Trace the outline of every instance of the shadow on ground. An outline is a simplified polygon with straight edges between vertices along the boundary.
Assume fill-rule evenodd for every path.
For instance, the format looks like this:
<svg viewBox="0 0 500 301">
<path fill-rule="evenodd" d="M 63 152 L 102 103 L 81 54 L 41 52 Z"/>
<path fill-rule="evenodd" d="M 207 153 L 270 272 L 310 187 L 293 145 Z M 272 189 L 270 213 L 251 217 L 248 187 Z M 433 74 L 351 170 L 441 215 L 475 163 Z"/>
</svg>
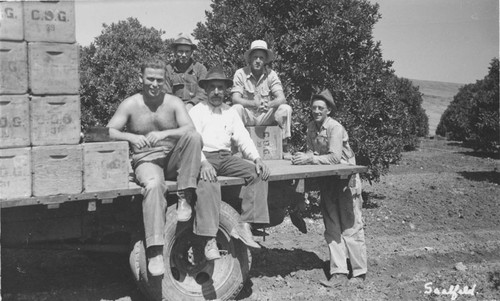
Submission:
<svg viewBox="0 0 500 301">
<path fill-rule="evenodd" d="M 305 270 L 324 269 L 326 263 L 318 257 L 316 253 L 302 250 L 303 249 L 294 249 L 290 250 L 286 249 L 270 249 L 264 248 L 253 252 L 252 253 L 252 268 L 249 275 L 249 279 L 246 281 L 242 290 L 237 296 L 236 300 L 240 300 L 251 296 L 253 292 L 252 288 L 253 286 L 252 278 L 267 277 L 284 277 L 290 273 Z"/>
<path fill-rule="evenodd" d="M 485 171 L 471 172 L 463 171 L 465 172 L 460 172 L 458 173 L 466 179 L 478 182 L 486 182 L 498 184 L 500 185 L 500 173 L 496 171 Z"/>
</svg>

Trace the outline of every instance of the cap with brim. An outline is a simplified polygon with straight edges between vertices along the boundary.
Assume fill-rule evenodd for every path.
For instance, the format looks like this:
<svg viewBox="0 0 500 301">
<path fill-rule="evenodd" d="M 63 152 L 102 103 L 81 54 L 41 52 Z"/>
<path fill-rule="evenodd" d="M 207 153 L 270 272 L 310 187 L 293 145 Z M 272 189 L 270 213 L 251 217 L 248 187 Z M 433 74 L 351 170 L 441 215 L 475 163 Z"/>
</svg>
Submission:
<svg viewBox="0 0 500 301">
<path fill-rule="evenodd" d="M 197 47 L 191 40 L 188 36 L 181 33 L 174 41 L 171 45 L 171 48 L 175 50 L 177 46 L 182 45 L 184 45 L 191 46 L 192 50 L 196 50 L 197 48 Z"/>
<path fill-rule="evenodd" d="M 234 84 L 232 80 L 227 78 L 225 75 L 221 66 L 217 66 L 212 68 L 207 72 L 207 75 L 205 79 L 202 79 L 198 81 L 198 85 L 204 89 L 205 89 L 208 82 L 216 80 L 221 81 L 222 81 L 228 86 L 226 87 L 230 87 Z"/>
<path fill-rule="evenodd" d="M 275 57 L 274 53 L 270 50 L 269 50 L 266 42 L 262 40 L 256 40 L 251 43 L 251 46 L 249 50 L 248 50 L 244 53 L 244 57 L 246 62 L 249 63 L 250 55 L 252 51 L 257 50 L 262 50 L 266 52 L 267 54 L 267 58 L 266 63 L 273 61 Z"/>
<path fill-rule="evenodd" d="M 328 106 L 329 106 L 330 110 L 334 111 L 336 108 L 332 95 L 328 89 L 326 89 L 321 92 L 322 93 L 312 95 L 311 99 L 311 103 L 316 100 L 321 100 L 325 101 Z"/>
</svg>

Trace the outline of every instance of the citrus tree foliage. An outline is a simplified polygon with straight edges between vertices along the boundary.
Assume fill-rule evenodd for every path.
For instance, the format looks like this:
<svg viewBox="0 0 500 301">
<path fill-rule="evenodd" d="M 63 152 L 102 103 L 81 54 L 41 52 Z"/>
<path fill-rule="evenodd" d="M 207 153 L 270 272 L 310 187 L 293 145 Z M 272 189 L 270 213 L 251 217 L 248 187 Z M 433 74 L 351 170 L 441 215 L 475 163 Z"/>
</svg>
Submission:
<svg viewBox="0 0 500 301">
<path fill-rule="evenodd" d="M 463 86 L 459 91 L 442 116 L 436 131 L 438 135 L 446 136 L 450 139 L 464 142 L 476 150 L 497 151 L 500 144 L 499 113 L 499 62 L 498 58 L 494 58 L 490 65 L 489 72 L 484 79 L 476 81 L 476 83 Z"/>
<path fill-rule="evenodd" d="M 144 27 L 136 18 L 130 18 L 110 25 L 103 24 L 103 29 L 100 35 L 89 46 L 81 47 L 80 62 L 80 73 L 81 85 L 80 94 L 82 106 L 82 124 L 85 130 L 90 126 L 105 126 L 116 110 L 121 101 L 139 91 L 141 87 L 139 81 L 140 65 L 143 60 L 151 57 L 158 56 L 166 59 L 169 55 L 168 42 L 164 42 L 161 38 L 163 31 Z"/>
<path fill-rule="evenodd" d="M 198 24 L 194 32 L 201 55 L 209 67 L 220 63 L 231 76 L 239 68 L 245 65 L 243 54 L 250 46 L 251 40 L 264 39 L 278 56 L 271 66 L 278 74 L 284 86 L 286 96 L 293 109 L 292 138 L 291 142 L 295 150 L 304 150 L 306 123 L 310 120 L 309 101 L 312 93 L 328 88 L 334 96 L 338 109 L 334 117 L 345 126 L 350 136 L 352 146 L 356 154 L 358 164 L 369 165 L 368 179 L 378 180 L 381 174 L 387 171 L 390 163 L 397 162 L 404 148 L 413 148 L 417 135 L 426 135 L 425 115 L 421 108 L 421 96 L 407 80 L 398 79 L 391 68 L 392 62 L 383 60 L 379 43 L 373 40 L 372 31 L 374 24 L 379 20 L 378 5 L 365 0 L 213 0 L 211 12 L 206 12 L 207 22 Z"/>
</svg>

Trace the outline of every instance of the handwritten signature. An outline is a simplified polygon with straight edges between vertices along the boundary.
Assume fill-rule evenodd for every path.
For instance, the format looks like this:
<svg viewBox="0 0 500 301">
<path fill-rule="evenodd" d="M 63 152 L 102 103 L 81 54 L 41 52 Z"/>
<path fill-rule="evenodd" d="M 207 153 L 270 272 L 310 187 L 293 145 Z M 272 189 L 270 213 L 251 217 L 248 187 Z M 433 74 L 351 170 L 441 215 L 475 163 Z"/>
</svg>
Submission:
<svg viewBox="0 0 500 301">
<path fill-rule="evenodd" d="M 433 288 L 432 286 L 432 282 L 428 282 L 424 284 L 425 290 L 424 294 L 430 294 L 434 293 L 436 295 L 449 295 L 453 301 L 457 299 L 459 295 L 465 295 L 474 296 L 475 292 L 476 284 L 475 284 L 470 288 L 466 285 L 461 288 L 460 285 L 450 285 L 449 289 Z"/>
</svg>

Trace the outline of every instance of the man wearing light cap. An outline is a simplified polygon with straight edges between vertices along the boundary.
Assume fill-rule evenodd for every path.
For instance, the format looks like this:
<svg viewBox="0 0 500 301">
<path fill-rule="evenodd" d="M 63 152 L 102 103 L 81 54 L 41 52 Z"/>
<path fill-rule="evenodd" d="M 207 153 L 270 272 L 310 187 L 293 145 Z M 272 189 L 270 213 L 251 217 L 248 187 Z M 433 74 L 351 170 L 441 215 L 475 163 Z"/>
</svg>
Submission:
<svg viewBox="0 0 500 301">
<path fill-rule="evenodd" d="M 205 66 L 200 63 L 193 60 L 192 57 L 193 51 L 197 49 L 197 47 L 188 36 L 181 33 L 174 41 L 171 46 L 175 57 L 175 62 L 167 66 L 166 92 L 174 95 L 182 99 L 188 111 L 195 105 L 206 98 L 205 91 L 198 86 L 198 81 L 205 78 L 207 73 Z"/>
<path fill-rule="evenodd" d="M 287 141 L 291 134 L 291 118 L 292 108 L 286 102 L 281 81 L 280 81 L 276 72 L 267 66 L 274 58 L 274 53 L 268 47 L 266 42 L 262 40 L 256 40 L 251 43 L 250 49 L 245 52 L 244 56 L 248 66 L 237 70 L 233 79 L 234 84 L 231 91 L 233 106 L 240 116 L 246 126 L 274 125 L 278 125 L 282 128 L 283 143 L 285 152 L 288 151 L 287 146 Z"/>
</svg>

